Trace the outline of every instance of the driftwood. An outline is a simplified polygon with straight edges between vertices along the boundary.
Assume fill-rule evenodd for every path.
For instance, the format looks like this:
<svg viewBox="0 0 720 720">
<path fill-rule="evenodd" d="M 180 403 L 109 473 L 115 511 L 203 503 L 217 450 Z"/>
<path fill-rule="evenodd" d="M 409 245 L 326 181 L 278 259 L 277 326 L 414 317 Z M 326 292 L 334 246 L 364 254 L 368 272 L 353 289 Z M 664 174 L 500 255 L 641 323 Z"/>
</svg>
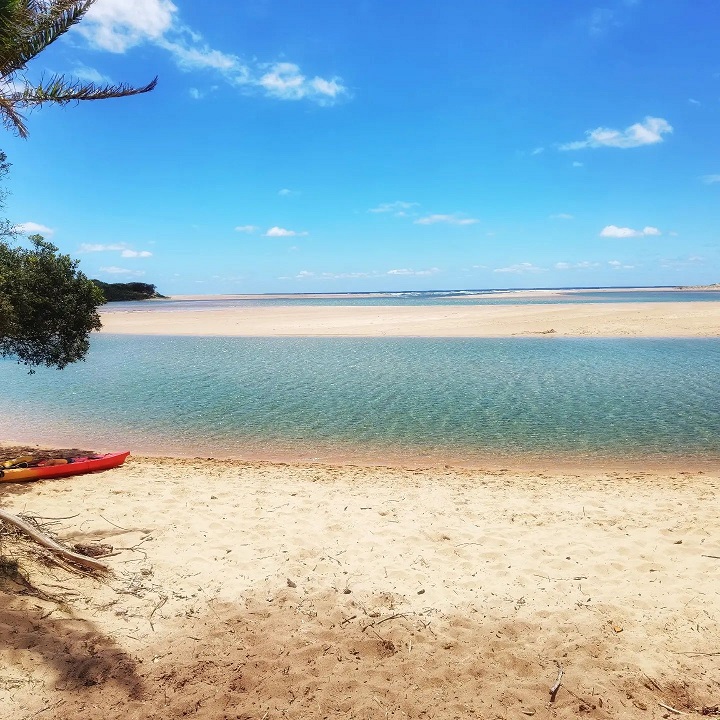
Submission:
<svg viewBox="0 0 720 720">
<path fill-rule="evenodd" d="M 555 698 L 558 691 L 562 684 L 562 680 L 564 672 L 562 666 L 557 662 L 558 669 L 558 673 L 557 678 L 555 683 L 549 691 L 550 695 L 550 703 L 555 702 Z"/>
<path fill-rule="evenodd" d="M 88 569 L 99 571 L 108 571 L 107 566 L 97 561 L 64 548 L 30 524 L 24 521 L 18 517 L 0 509 L 0 520 L 5 522 L 19 529 L 40 545 L 48 549 L 66 559 Z"/>
</svg>

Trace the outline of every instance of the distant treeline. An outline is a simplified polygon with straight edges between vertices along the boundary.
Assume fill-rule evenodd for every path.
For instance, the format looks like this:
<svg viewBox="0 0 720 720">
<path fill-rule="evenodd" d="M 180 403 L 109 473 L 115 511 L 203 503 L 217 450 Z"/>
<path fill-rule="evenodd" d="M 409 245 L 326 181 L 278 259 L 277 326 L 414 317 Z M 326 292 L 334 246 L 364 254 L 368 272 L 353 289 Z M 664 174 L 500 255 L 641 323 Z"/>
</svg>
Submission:
<svg viewBox="0 0 720 720">
<path fill-rule="evenodd" d="M 121 283 L 106 283 L 93 278 L 92 282 L 96 284 L 104 294 L 106 301 L 110 302 L 115 301 L 143 300 L 166 297 L 157 293 L 156 286 L 151 284 L 137 282 Z"/>
</svg>

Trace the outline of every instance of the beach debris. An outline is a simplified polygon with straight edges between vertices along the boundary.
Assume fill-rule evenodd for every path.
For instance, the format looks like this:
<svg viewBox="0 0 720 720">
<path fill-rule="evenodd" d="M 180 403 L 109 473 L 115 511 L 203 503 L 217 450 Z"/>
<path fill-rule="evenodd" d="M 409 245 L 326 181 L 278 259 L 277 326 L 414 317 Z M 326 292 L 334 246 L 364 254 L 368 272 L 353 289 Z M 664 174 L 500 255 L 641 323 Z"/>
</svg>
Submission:
<svg viewBox="0 0 720 720">
<path fill-rule="evenodd" d="M 289 578 L 287 578 L 286 581 L 288 587 L 291 588 L 295 588 L 297 587 L 296 583 Z"/>
<path fill-rule="evenodd" d="M 688 714 L 661 702 L 658 702 L 658 705 L 663 708 L 674 714 L 681 715 Z"/>
<path fill-rule="evenodd" d="M 79 553 L 86 556 L 95 558 L 108 556 L 114 554 L 113 550 L 114 550 L 113 546 L 108 544 L 96 543 L 87 544 L 83 543 L 76 543 L 72 546 L 74 550 Z"/>
<path fill-rule="evenodd" d="M 550 695 L 550 701 L 551 703 L 555 702 L 556 695 L 558 691 L 562 684 L 562 680 L 564 673 L 563 669 L 559 662 L 556 662 L 558 669 L 558 673 L 555 684 L 551 687 L 549 691 Z"/>
<path fill-rule="evenodd" d="M 0 520 L 20 530 L 37 543 L 67 560 L 90 570 L 103 571 L 103 572 L 108 570 L 107 566 L 83 555 L 67 549 L 63 547 L 29 523 L 14 515 L 0 509 Z"/>
</svg>

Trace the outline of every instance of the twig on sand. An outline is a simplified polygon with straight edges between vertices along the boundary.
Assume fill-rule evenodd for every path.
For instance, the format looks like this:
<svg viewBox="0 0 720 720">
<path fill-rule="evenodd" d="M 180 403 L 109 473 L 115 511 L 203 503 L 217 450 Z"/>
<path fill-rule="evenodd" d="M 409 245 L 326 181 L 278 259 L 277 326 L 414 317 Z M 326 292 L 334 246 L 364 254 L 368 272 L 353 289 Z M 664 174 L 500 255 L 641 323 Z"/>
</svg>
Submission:
<svg viewBox="0 0 720 720">
<path fill-rule="evenodd" d="M 681 715 L 686 714 L 668 705 L 658 701 L 658 705 L 671 712 L 675 714 Z"/>
<path fill-rule="evenodd" d="M 367 629 L 381 624 L 387 621 L 399 618 L 406 618 L 408 613 L 397 613 L 387 617 L 382 619 L 383 620 L 374 621 L 364 626 L 362 629 L 363 633 Z"/>
<path fill-rule="evenodd" d="M 711 555 L 703 554 L 702 557 L 705 557 L 715 559 L 719 559 L 720 561 L 720 556 Z"/>
<path fill-rule="evenodd" d="M 166 603 L 168 599 L 168 595 L 162 595 L 159 601 L 155 605 L 152 610 L 148 618 L 151 627 L 154 631 L 154 627 L 152 622 L 152 618 L 156 611 L 160 609 Z"/>
<path fill-rule="evenodd" d="M 549 691 L 550 695 L 550 703 L 554 702 L 558 691 L 562 684 L 562 680 L 564 673 L 563 669 L 559 662 L 556 662 L 558 669 L 558 673 L 557 678 L 555 684 L 551 687 Z"/>
<path fill-rule="evenodd" d="M 99 571 L 108 571 L 107 566 L 101 563 L 87 557 L 64 548 L 46 535 L 28 523 L 18 517 L 0 509 L 0 520 L 1 520 L 17 528 L 26 534 L 35 542 L 57 554 L 69 561 L 73 562 L 87 569 Z"/>
<path fill-rule="evenodd" d="M 101 515 L 99 515 L 99 517 L 109 524 L 119 529 L 126 531 L 131 531 L 127 528 L 125 528 L 114 523 L 108 520 L 108 519 Z"/>
</svg>

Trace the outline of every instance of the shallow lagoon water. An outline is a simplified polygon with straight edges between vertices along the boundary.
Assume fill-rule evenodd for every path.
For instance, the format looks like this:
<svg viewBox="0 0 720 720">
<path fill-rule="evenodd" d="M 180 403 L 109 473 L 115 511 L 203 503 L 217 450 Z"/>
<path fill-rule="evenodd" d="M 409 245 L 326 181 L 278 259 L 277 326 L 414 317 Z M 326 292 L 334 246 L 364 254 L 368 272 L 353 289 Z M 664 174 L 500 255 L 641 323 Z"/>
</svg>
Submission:
<svg viewBox="0 0 720 720">
<path fill-rule="evenodd" d="M 335 338 L 209 338 L 100 335 L 94 338 L 88 360 L 60 371 L 43 369 L 32 375 L 11 360 L 0 361 L 0 400 L 6 411 L 0 420 L 0 438 L 36 443 L 57 443 L 96 448 L 128 448 L 138 453 L 302 459 L 424 459 L 472 462 L 564 458 L 581 463 L 608 458 L 720 460 L 720 340 L 531 338 L 525 339 Z"/>
</svg>

